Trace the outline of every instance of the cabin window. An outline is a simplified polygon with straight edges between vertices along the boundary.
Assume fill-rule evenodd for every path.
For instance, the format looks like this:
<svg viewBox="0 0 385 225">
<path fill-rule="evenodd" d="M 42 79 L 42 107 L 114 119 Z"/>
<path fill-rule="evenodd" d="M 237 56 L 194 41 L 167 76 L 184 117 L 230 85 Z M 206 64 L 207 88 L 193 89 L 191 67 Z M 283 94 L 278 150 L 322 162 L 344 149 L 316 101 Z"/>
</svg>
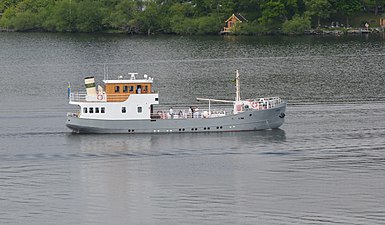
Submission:
<svg viewBox="0 0 385 225">
<path fill-rule="evenodd" d="M 144 86 L 143 87 L 143 93 L 147 93 L 148 87 L 147 89 L 147 85 L 146 85 Z"/>
<path fill-rule="evenodd" d="M 126 93 L 128 93 L 128 86 L 126 84 L 123 88 L 123 92 Z"/>
<path fill-rule="evenodd" d="M 93 107 L 90 107 L 89 109 L 89 113 L 93 113 L 94 112 Z"/>
<path fill-rule="evenodd" d="M 138 113 L 142 113 L 142 107 L 140 105 L 137 109 Z"/>
<path fill-rule="evenodd" d="M 105 113 L 105 107 L 101 107 L 101 113 Z"/>
<path fill-rule="evenodd" d="M 155 98 L 155 101 L 159 101 L 158 98 Z"/>
<path fill-rule="evenodd" d="M 119 93 L 120 91 L 120 87 L 119 86 L 115 86 L 115 93 Z"/>
<path fill-rule="evenodd" d="M 134 86 L 131 85 L 130 88 L 130 93 L 133 93 L 134 91 Z"/>
<path fill-rule="evenodd" d="M 83 110 L 84 113 L 87 113 L 88 112 L 87 107 L 84 107 Z"/>
<path fill-rule="evenodd" d="M 137 85 L 137 94 L 141 94 L 142 93 L 142 89 L 141 85 Z"/>
<path fill-rule="evenodd" d="M 126 113 L 126 107 L 122 107 L 122 113 Z"/>
<path fill-rule="evenodd" d="M 99 107 L 95 107 L 95 113 L 99 113 Z"/>
</svg>

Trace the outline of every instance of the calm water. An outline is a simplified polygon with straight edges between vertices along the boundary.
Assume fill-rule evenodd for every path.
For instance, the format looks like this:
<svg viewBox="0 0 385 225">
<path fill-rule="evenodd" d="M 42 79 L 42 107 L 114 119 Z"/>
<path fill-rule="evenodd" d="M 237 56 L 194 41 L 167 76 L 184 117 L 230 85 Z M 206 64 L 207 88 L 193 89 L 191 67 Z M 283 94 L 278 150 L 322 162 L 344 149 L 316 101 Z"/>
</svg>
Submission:
<svg viewBox="0 0 385 225">
<path fill-rule="evenodd" d="M 379 36 L 331 37 L 182 37 L 173 36 L 138 37 L 103 35 L 81 35 L 0 33 L 0 224 L 338 224 L 385 224 L 385 89 L 384 83 L 385 39 Z M 84 76 L 94 75 L 98 81 L 103 78 L 103 63 L 109 63 L 109 77 L 132 72 L 146 73 L 155 79 L 161 102 L 166 105 L 175 104 L 194 105 L 196 97 L 205 97 L 230 99 L 235 96 L 232 81 L 235 69 L 239 69 L 242 77 L 242 98 L 277 95 L 289 101 L 286 123 L 279 130 L 233 133 L 153 135 L 74 135 L 64 126 L 66 113 L 74 109 L 66 103 L 67 82 L 71 80 L 73 89 L 81 89 Z"/>
</svg>

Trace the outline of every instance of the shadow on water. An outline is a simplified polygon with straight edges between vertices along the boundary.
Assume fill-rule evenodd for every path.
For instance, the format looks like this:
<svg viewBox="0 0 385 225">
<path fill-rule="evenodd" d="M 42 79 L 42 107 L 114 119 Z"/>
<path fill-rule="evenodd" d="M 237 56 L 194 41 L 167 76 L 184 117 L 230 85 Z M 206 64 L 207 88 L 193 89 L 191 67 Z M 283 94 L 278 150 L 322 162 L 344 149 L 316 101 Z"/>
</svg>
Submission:
<svg viewBox="0 0 385 225">
<path fill-rule="evenodd" d="M 66 136 L 68 143 L 78 149 L 80 154 L 90 154 L 93 156 L 134 156 L 138 157 L 149 156 L 162 156 L 169 155 L 180 156 L 202 154 L 247 154 L 257 146 L 262 146 L 273 143 L 281 143 L 286 141 L 286 135 L 284 130 L 278 129 L 270 130 L 242 132 L 206 133 L 162 134 L 109 134 L 105 135 L 95 134 L 77 134 L 71 133 Z"/>
</svg>

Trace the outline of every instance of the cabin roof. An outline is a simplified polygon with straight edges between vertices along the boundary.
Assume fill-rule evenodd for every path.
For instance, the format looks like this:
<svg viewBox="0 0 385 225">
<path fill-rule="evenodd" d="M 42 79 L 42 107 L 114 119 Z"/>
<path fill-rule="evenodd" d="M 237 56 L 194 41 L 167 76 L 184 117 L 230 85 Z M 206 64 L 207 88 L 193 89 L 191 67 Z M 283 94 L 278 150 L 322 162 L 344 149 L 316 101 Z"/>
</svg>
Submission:
<svg viewBox="0 0 385 225">
<path fill-rule="evenodd" d="M 228 22 L 231 18 L 235 17 L 238 21 L 245 22 L 249 21 L 243 16 L 239 13 L 234 13 L 236 14 L 231 14 L 233 15 L 229 17 L 225 22 Z"/>
<path fill-rule="evenodd" d="M 137 79 L 133 80 L 129 79 L 130 80 L 104 80 L 102 81 L 106 84 L 130 84 L 147 83 L 153 83 L 153 81 L 152 80 L 142 79 Z"/>
</svg>

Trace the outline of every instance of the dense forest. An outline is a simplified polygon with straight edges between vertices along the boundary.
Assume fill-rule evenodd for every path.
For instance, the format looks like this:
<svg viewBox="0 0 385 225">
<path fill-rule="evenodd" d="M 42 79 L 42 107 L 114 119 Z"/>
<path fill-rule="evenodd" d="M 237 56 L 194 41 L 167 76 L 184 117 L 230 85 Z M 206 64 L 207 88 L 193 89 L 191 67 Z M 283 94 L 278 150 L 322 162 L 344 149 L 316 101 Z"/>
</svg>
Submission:
<svg viewBox="0 0 385 225">
<path fill-rule="evenodd" d="M 0 7 L 0 28 L 21 31 L 79 32 L 118 32 L 151 34 L 156 33 L 183 34 L 216 34 L 223 28 L 225 20 L 234 13 L 238 12 L 248 19 L 248 23 L 242 23 L 239 32 L 244 34 L 295 33 L 302 32 L 313 27 L 321 27 L 321 22 L 327 20 L 334 16 L 344 17 L 345 26 L 349 26 L 349 19 L 361 13 L 377 15 L 383 10 L 385 0 L 0 0 Z"/>
</svg>

